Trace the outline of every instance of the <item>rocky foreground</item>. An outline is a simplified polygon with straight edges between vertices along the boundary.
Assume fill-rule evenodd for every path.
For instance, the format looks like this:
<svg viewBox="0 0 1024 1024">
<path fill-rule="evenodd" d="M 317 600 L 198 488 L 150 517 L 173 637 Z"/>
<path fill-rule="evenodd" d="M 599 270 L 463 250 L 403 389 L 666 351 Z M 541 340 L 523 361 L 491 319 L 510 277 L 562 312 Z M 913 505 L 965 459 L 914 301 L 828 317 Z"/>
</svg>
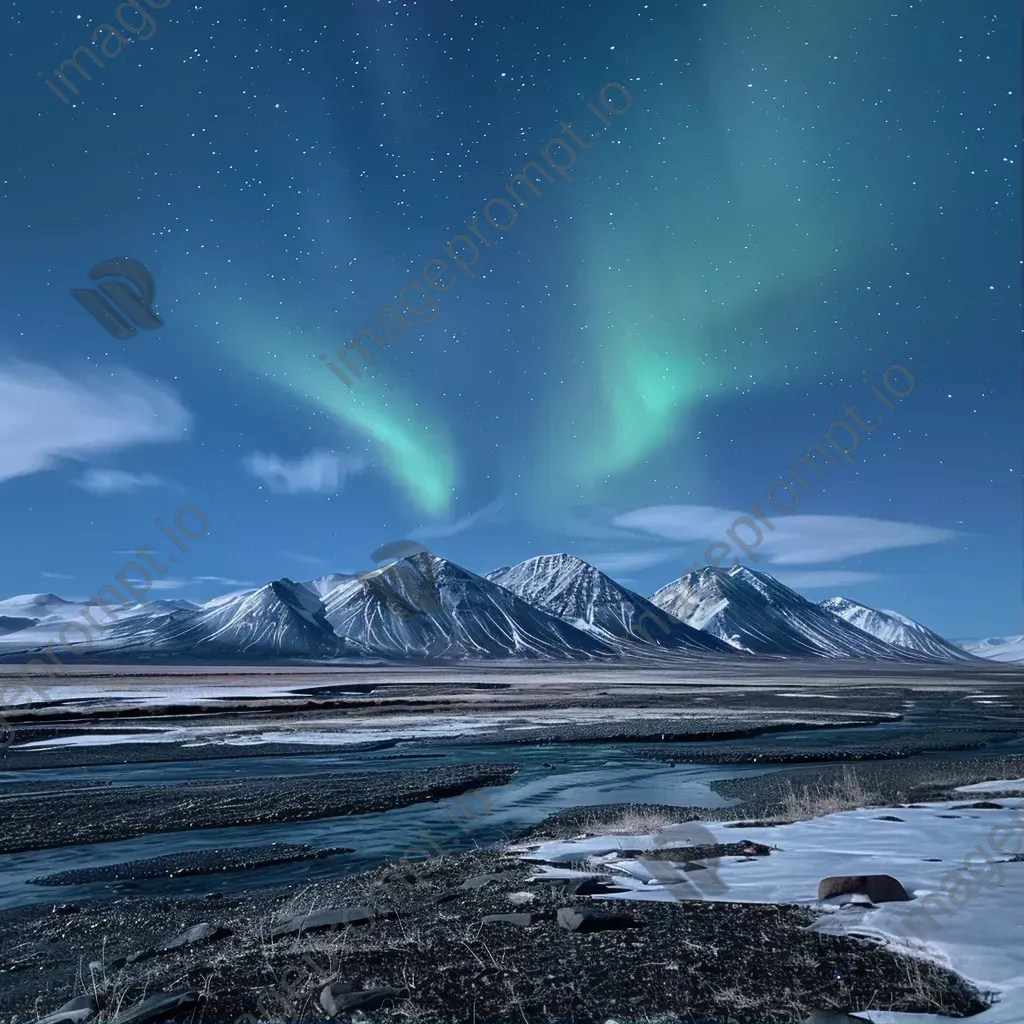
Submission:
<svg viewBox="0 0 1024 1024">
<path fill-rule="evenodd" d="M 821 1009 L 879 1008 L 966 1017 L 985 1008 L 987 998 L 949 971 L 857 939 L 808 932 L 818 913 L 802 907 L 700 902 L 601 902 L 615 882 L 588 865 L 582 878 L 556 882 L 534 878 L 538 867 L 505 848 L 374 870 L 309 886 L 185 900 L 127 898 L 96 906 L 9 911 L 0 940 L 0 1014 L 9 1022 L 107 1021 L 136 1024 L 151 1020 L 229 1022 L 338 1020 L 576 1024 L 643 1024 L 660 1021 L 730 1024 L 792 1024 Z M 703 856 L 772 856 L 769 849 L 745 842 L 739 829 L 736 842 L 712 851 L 690 848 L 680 862 Z M 573 816 L 564 814 L 531 830 L 532 837 L 564 834 Z M 592 825 L 622 814 L 622 807 L 580 809 Z M 72 1000 L 64 1016 L 53 1013 Z"/>
</svg>

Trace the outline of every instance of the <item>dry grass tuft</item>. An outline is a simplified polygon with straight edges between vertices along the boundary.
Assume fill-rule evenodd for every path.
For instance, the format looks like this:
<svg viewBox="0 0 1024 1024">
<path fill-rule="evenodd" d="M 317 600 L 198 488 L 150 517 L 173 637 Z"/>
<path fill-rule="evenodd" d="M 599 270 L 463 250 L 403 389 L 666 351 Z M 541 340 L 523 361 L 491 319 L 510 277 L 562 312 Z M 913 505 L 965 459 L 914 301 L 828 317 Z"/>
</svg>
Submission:
<svg viewBox="0 0 1024 1024">
<path fill-rule="evenodd" d="M 787 821 L 806 820 L 830 814 L 884 803 L 880 795 L 864 788 L 854 769 L 844 766 L 841 778 L 818 783 L 813 789 L 805 785 L 798 792 L 789 779 L 783 786 L 779 818 Z"/>
</svg>

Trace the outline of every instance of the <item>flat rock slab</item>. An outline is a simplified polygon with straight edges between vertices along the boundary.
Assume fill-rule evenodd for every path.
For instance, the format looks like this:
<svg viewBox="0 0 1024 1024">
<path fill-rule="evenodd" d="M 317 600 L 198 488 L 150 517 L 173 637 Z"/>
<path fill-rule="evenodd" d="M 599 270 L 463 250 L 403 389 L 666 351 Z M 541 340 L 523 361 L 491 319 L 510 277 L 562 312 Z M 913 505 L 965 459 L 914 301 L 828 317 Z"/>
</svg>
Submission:
<svg viewBox="0 0 1024 1024">
<path fill-rule="evenodd" d="M 631 916 L 627 914 L 602 914 L 588 910 L 573 908 L 562 908 L 557 911 L 557 922 L 560 927 L 568 931 L 582 933 L 609 930 L 619 930 L 638 926 L 638 922 Z"/>
<path fill-rule="evenodd" d="M 39 1020 L 36 1024 L 84 1024 L 97 1014 L 98 1008 L 95 999 L 91 996 L 86 995 L 73 998 L 53 1013 Z"/>
<path fill-rule="evenodd" d="M 900 882 L 892 876 L 882 874 L 876 875 L 842 876 L 829 876 L 818 883 L 818 899 L 823 900 L 842 895 L 865 894 L 874 903 L 910 901 L 909 896 Z"/>
<path fill-rule="evenodd" d="M 550 921 L 553 916 L 549 913 L 499 913 L 486 915 L 481 918 L 481 924 L 498 923 L 507 923 L 522 927 L 527 927 L 542 921 Z"/>
<path fill-rule="evenodd" d="M 321 993 L 320 1004 L 329 1016 L 335 1016 L 339 1014 L 359 1010 L 365 1011 L 379 1009 L 387 1003 L 408 997 L 408 990 L 404 989 L 383 987 L 356 991 L 348 982 L 337 982 L 324 988 Z"/>
<path fill-rule="evenodd" d="M 376 910 L 361 905 L 330 910 L 325 910 L 305 915 L 295 916 L 272 929 L 272 938 L 293 934 L 299 935 L 306 932 L 363 925 L 379 919 L 389 919 L 395 916 L 393 912 Z"/>
<path fill-rule="evenodd" d="M 460 890 L 476 890 L 487 886 L 494 882 L 499 881 L 501 876 L 497 874 L 484 874 L 467 878 L 459 887 Z"/>
<path fill-rule="evenodd" d="M 119 1015 L 111 1024 L 141 1024 L 161 1018 L 184 1007 L 191 1006 L 198 1002 L 199 994 L 193 990 L 178 990 L 166 993 L 160 993 L 150 997 Z"/>
<path fill-rule="evenodd" d="M 585 878 L 572 879 L 567 882 L 564 890 L 567 895 L 601 895 L 626 891 L 626 887 L 614 884 L 610 878 L 603 877 Z"/>
<path fill-rule="evenodd" d="M 196 946 L 220 940 L 233 934 L 231 930 L 225 927 L 212 925 L 206 921 L 190 928 L 185 932 L 171 939 L 159 948 L 159 952 L 165 952 L 189 946 Z"/>
<path fill-rule="evenodd" d="M 867 1018 L 839 1011 L 814 1010 L 801 1024 L 872 1024 Z"/>
</svg>

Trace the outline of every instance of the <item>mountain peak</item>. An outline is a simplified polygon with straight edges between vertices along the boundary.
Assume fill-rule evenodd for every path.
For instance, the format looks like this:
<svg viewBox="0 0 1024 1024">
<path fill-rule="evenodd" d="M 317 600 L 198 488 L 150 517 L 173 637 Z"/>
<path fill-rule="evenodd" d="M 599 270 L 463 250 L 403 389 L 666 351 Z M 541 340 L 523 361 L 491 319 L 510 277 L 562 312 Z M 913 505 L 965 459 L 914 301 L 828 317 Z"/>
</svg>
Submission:
<svg viewBox="0 0 1024 1024">
<path fill-rule="evenodd" d="M 648 600 L 620 585 L 598 569 L 577 556 L 560 553 L 533 557 L 515 566 L 487 574 L 490 580 L 511 591 L 524 601 L 540 608 L 577 628 L 617 645 L 645 642 L 660 647 L 701 651 L 728 651 L 725 645 L 657 609 Z"/>
<path fill-rule="evenodd" d="M 950 642 L 916 621 L 898 613 L 874 609 L 844 597 L 836 596 L 822 601 L 819 606 L 841 620 L 849 623 L 872 636 L 900 650 L 944 660 L 973 660 L 973 654 Z"/>
</svg>

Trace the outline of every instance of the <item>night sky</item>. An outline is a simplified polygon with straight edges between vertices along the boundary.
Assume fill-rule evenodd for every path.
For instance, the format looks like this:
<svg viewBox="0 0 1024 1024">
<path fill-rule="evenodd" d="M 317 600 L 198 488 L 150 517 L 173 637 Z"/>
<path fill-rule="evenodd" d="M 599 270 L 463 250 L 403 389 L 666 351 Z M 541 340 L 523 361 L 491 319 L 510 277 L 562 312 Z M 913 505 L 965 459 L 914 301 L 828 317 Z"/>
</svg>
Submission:
<svg viewBox="0 0 1024 1024">
<path fill-rule="evenodd" d="M 495 4 L 468 0 L 188 3 L 17 4 L 4 37 L 0 324 L 0 522 L 5 540 L 0 596 L 45 591 L 84 599 L 112 580 L 136 544 L 174 551 L 160 531 L 183 505 L 201 509 L 209 529 L 159 582 L 163 596 L 202 600 L 272 579 L 366 570 L 376 547 L 409 537 L 479 573 L 538 554 L 571 551 L 645 595 L 681 574 L 781 477 L 801 500 L 746 562 L 818 600 L 836 594 L 912 616 L 954 640 L 1021 631 L 1021 24 L 1017 1 L 826 0 Z M 94 286 L 88 270 L 115 256 L 140 260 L 154 276 L 160 328 L 114 339 L 69 293 Z M 847 411 L 867 422 L 856 449 L 799 488 L 786 470 Z M 371 368 L 349 347 L 349 387 L 326 365 L 361 330 L 389 326 L 385 351 L 363 336 Z M 78 52 L 89 82 L 65 64 L 67 104 L 41 80 L 96 34 L 102 69 Z M 533 159 L 545 168 L 538 195 L 521 185 L 517 204 L 505 187 Z M 881 383 L 893 364 L 912 375 L 914 391 L 898 400 Z M 432 292 L 424 272 L 450 287 Z"/>
</svg>

